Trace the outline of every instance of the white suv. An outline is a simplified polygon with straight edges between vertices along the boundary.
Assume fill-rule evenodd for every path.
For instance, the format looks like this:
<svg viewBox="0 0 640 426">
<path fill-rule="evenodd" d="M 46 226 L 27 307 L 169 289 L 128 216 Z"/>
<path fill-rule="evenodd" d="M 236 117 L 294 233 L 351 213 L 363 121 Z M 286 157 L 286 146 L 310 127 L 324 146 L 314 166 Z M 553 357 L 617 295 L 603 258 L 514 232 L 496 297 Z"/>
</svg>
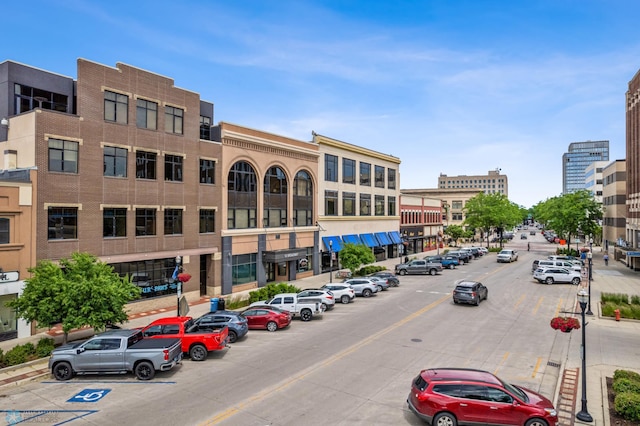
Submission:
<svg viewBox="0 0 640 426">
<path fill-rule="evenodd" d="M 370 279 L 366 278 L 353 278 L 345 281 L 344 280 L 344 284 L 351 286 L 355 292 L 355 296 L 361 296 L 366 298 L 371 296 L 378 292 L 378 288 L 377 284 Z"/>
<path fill-rule="evenodd" d="M 325 310 L 330 310 L 334 308 L 335 304 L 335 299 L 334 294 L 330 291 L 326 289 L 305 289 L 298 293 L 298 301 L 304 301 L 309 298 L 319 298 Z"/>
<path fill-rule="evenodd" d="M 504 249 L 498 253 L 497 257 L 497 261 L 498 263 L 502 262 L 506 262 L 510 263 L 518 260 L 518 253 L 516 250 L 508 249 Z"/>
<path fill-rule="evenodd" d="M 355 290 L 348 285 L 341 283 L 330 283 L 322 286 L 322 288 L 331 292 L 334 296 L 336 302 L 339 301 L 344 304 L 347 304 L 351 302 L 355 299 Z"/>
<path fill-rule="evenodd" d="M 534 273 L 533 277 L 541 283 L 552 284 L 556 282 L 561 283 L 570 283 L 574 285 L 579 285 L 581 281 L 581 272 L 559 267 L 544 267 L 542 268 L 538 268 Z"/>
</svg>

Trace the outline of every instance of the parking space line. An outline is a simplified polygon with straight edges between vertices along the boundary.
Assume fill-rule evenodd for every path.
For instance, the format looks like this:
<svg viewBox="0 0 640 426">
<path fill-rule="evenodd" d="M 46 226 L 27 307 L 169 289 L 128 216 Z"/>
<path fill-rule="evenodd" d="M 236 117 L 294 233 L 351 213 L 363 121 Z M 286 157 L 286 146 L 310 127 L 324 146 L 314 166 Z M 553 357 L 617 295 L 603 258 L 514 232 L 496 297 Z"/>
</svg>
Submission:
<svg viewBox="0 0 640 426">
<path fill-rule="evenodd" d="M 526 296 L 524 293 L 516 302 L 514 305 L 514 310 L 518 308 L 519 306 L 524 300 Z"/>
<path fill-rule="evenodd" d="M 533 314 L 535 315 L 540 307 L 545 297 L 541 296 L 535 306 L 534 305 Z"/>
<path fill-rule="evenodd" d="M 506 361 L 509 356 L 510 356 L 510 352 L 505 352 L 501 361 L 497 367 L 494 371 L 494 375 L 498 375 L 498 371 L 501 367 Z"/>
<path fill-rule="evenodd" d="M 534 378 L 536 377 L 537 372 L 539 369 L 540 365 L 542 361 L 542 358 L 538 356 L 537 361 L 535 366 L 531 377 Z"/>
<path fill-rule="evenodd" d="M 564 303 L 562 298 L 560 298 L 557 305 L 555 312 L 554 317 L 557 317 L 558 316 L 561 309 L 562 309 L 563 303 Z"/>
</svg>

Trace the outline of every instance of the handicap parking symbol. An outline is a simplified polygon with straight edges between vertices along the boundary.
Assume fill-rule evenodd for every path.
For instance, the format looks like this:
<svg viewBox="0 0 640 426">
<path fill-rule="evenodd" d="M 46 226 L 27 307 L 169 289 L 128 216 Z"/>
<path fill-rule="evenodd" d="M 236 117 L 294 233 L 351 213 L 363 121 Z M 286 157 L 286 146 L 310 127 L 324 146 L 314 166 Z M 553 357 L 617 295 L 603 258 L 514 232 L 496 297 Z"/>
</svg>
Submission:
<svg viewBox="0 0 640 426">
<path fill-rule="evenodd" d="M 112 390 L 110 389 L 85 389 L 71 398 L 66 402 L 84 402 L 82 403 L 96 402 L 103 398 L 107 394 Z"/>
</svg>

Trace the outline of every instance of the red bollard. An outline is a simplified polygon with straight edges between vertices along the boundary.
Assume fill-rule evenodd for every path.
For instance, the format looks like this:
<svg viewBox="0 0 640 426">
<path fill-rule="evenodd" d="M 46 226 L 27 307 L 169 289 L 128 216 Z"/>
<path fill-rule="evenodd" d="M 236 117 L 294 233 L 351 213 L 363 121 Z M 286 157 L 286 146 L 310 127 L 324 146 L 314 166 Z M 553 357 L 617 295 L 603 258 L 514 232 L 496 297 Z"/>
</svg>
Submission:
<svg viewBox="0 0 640 426">
<path fill-rule="evenodd" d="M 620 321 L 621 317 L 620 311 L 621 310 L 618 309 L 614 310 L 615 318 L 616 321 Z"/>
</svg>

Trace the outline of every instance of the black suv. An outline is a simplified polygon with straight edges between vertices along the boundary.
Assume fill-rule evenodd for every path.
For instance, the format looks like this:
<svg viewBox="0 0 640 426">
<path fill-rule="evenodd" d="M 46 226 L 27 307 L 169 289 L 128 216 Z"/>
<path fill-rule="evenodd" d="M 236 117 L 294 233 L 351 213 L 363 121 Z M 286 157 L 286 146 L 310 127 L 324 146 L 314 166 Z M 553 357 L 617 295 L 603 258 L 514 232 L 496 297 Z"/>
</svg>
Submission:
<svg viewBox="0 0 640 426">
<path fill-rule="evenodd" d="M 462 303 L 467 303 L 476 305 L 479 305 L 480 301 L 488 299 L 488 288 L 481 283 L 473 281 L 463 281 L 457 284 L 453 292 L 453 301 L 455 304 Z"/>
</svg>

